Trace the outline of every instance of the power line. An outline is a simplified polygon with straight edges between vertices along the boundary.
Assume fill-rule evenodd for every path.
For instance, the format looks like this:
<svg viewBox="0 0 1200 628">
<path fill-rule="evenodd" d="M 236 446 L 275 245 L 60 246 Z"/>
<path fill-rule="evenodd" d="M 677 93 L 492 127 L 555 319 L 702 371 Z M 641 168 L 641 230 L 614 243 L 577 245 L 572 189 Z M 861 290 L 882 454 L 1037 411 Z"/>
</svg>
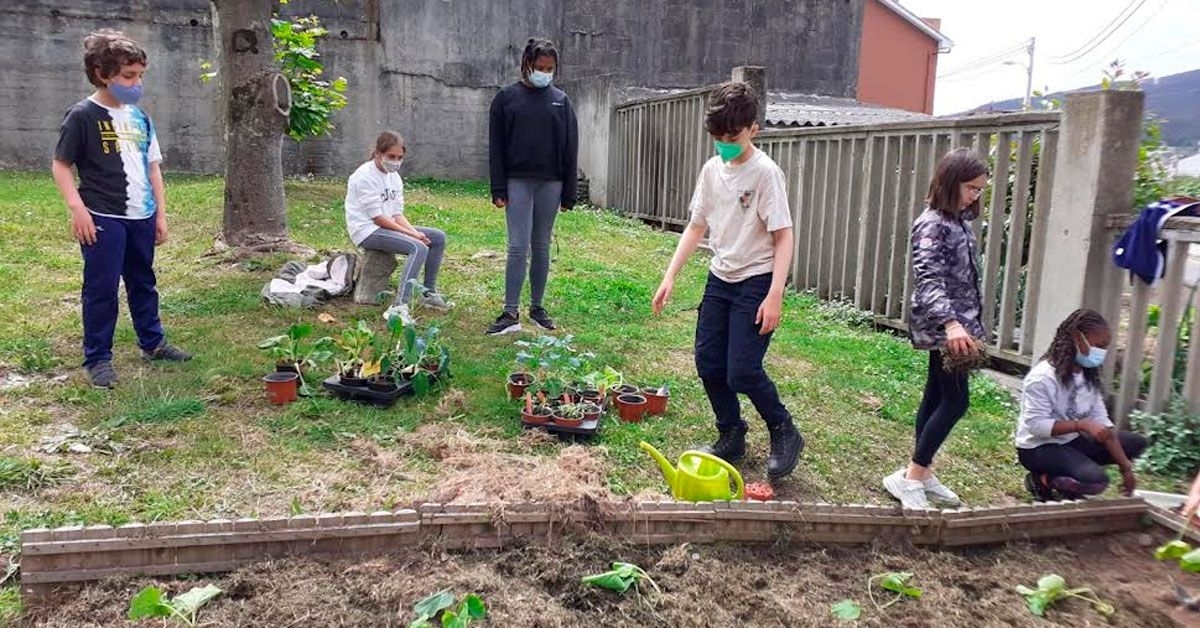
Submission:
<svg viewBox="0 0 1200 628">
<path fill-rule="evenodd" d="M 1104 57 L 1110 56 L 1114 53 L 1131 38 L 1157 17 L 1164 7 L 1169 4 L 1170 0 L 1163 0 L 1153 12 L 1142 22 L 1132 30 L 1106 53 Z"/>
<path fill-rule="evenodd" d="M 1128 12 L 1135 2 L 1139 2 L 1138 7 L 1146 0 L 1131 0 L 1108 24 L 1106 24 L 1103 28 L 1073 51 L 1053 57 L 1052 60 L 1064 59 L 1073 56 L 1094 42 L 1103 35 L 1124 15 Z M 1138 10 L 1135 7 L 1134 11 Z"/>
<path fill-rule="evenodd" d="M 989 54 L 957 67 L 937 76 L 937 78 L 944 78 L 949 77 L 997 63 L 1014 54 L 1027 48 L 1027 44 L 1023 43 L 1018 45 Z"/>
<path fill-rule="evenodd" d="M 1118 30 L 1145 4 L 1147 0 L 1139 0 L 1137 6 L 1123 18 L 1122 18 L 1118 24 L 1103 37 L 1091 45 L 1081 52 L 1072 56 L 1068 59 L 1056 61 L 1052 62 L 1058 65 L 1065 65 L 1077 61 L 1086 56 L 1102 44 Z"/>
</svg>

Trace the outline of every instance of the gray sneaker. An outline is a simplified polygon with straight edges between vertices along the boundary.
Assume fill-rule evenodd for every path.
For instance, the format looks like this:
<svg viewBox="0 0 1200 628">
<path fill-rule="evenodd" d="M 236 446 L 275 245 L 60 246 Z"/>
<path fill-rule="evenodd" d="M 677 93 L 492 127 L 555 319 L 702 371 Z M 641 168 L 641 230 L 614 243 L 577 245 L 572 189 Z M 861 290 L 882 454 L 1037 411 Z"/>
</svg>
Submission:
<svg viewBox="0 0 1200 628">
<path fill-rule="evenodd" d="M 910 480 L 905 477 L 905 469 L 901 469 L 896 472 L 884 478 L 882 483 L 885 489 L 894 497 L 901 502 L 901 506 L 906 509 L 927 509 L 931 508 L 925 493 L 924 483 L 919 480 Z"/>
<path fill-rule="evenodd" d="M 112 388 L 118 378 L 116 373 L 110 361 L 101 361 L 86 367 L 86 371 L 92 385 L 97 388 Z"/>
<path fill-rule="evenodd" d="M 143 351 L 142 356 L 145 361 L 159 361 L 157 360 L 182 362 L 192 359 L 192 355 L 174 346 L 165 342 L 153 351 Z"/>
<path fill-rule="evenodd" d="M 448 311 L 454 307 L 453 302 L 446 300 L 444 296 L 437 292 L 433 291 L 425 291 L 417 300 L 418 306 L 434 310 L 440 312 L 444 312 Z"/>
</svg>

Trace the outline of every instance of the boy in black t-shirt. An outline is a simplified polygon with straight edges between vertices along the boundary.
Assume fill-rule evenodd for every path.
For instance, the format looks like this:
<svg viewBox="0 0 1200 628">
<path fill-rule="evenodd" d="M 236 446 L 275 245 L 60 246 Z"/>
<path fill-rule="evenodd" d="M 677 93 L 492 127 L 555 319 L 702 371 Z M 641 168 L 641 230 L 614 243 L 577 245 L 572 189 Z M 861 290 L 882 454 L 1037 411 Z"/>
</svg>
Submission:
<svg viewBox="0 0 1200 628">
<path fill-rule="evenodd" d="M 84 262 L 82 305 L 84 362 L 90 381 L 96 387 L 111 388 L 117 378 L 111 363 L 113 337 L 118 315 L 120 279 L 124 278 L 131 317 L 145 360 L 189 361 L 191 355 L 167 343 L 159 318 L 157 289 L 153 265 L 155 246 L 166 241 L 168 233 L 164 205 L 164 189 L 159 163 L 162 158 L 152 122 L 136 104 L 142 93 L 142 79 L 147 59 L 145 51 L 134 41 L 118 31 L 103 29 L 84 39 L 86 77 L 97 88 L 94 94 L 72 106 L 64 118 L 52 165 L 53 178 L 68 207 L 74 237 L 79 241 Z M 79 186 L 75 187 L 71 166 L 78 172 Z"/>
</svg>

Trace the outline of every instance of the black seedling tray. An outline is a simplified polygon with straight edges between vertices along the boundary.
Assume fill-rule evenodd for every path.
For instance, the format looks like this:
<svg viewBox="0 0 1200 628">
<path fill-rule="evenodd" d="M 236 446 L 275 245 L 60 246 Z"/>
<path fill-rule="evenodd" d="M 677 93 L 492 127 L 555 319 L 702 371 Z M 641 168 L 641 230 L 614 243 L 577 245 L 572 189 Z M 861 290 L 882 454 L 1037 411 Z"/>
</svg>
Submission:
<svg viewBox="0 0 1200 628">
<path fill-rule="evenodd" d="M 391 407 L 397 399 L 413 392 L 411 381 L 402 381 L 395 390 L 388 392 L 381 392 L 372 390 L 365 386 L 348 386 L 341 383 L 339 376 L 335 374 L 324 380 L 322 385 L 336 397 L 366 404 L 384 407 Z"/>
<path fill-rule="evenodd" d="M 547 432 L 564 436 L 579 437 L 591 437 L 598 434 L 603 417 L 603 413 L 600 418 L 592 420 L 585 421 L 580 425 L 576 427 L 570 427 L 558 425 L 551 421 L 544 424 L 530 424 L 523 421 L 521 423 L 524 428 L 531 429 L 536 428 L 545 429 Z"/>
</svg>

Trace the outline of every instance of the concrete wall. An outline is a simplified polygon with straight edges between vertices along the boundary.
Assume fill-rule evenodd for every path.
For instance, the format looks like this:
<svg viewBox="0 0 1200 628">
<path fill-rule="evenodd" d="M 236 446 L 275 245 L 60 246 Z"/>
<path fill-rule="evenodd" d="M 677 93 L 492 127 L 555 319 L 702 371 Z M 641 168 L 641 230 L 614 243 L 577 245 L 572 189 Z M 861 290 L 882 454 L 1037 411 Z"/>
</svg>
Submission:
<svg viewBox="0 0 1200 628">
<path fill-rule="evenodd" d="M 876 0 L 866 0 L 864 9 L 857 89 L 857 97 L 860 101 L 924 113 L 932 113 L 937 62 L 938 42 Z"/>
<path fill-rule="evenodd" d="M 285 14 L 318 14 L 331 34 L 320 44 L 328 77 L 345 76 L 349 82 L 349 106 L 334 117 L 337 128 L 329 139 L 283 142 L 285 172 L 348 175 L 362 160 L 378 129 L 393 128 L 407 139 L 406 175 L 480 179 L 487 176 L 486 118 L 491 99 L 498 88 L 517 79 L 520 49 L 530 35 L 548 36 L 561 45 L 562 65 L 558 84 L 571 96 L 581 120 L 581 171 L 593 181 L 593 195 L 604 189 L 609 108 L 621 99 L 624 86 L 689 87 L 726 80 L 733 65 L 766 65 L 770 88 L 852 97 L 857 85 L 859 35 L 864 0 L 743 0 L 735 2 L 668 0 L 512 0 L 502 3 L 467 0 L 290 0 Z M 91 30 L 105 26 L 123 29 L 146 46 L 150 56 L 144 104 L 158 125 L 169 171 L 221 172 L 223 159 L 216 85 L 199 83 L 199 59 L 215 60 L 209 2 L 203 0 L 29 0 L 18 7 L 0 6 L 1 54 L 20 63 L 5 63 L 0 73 L 0 168 L 46 169 L 64 110 L 91 91 L 82 72 L 81 39 Z"/>
</svg>

